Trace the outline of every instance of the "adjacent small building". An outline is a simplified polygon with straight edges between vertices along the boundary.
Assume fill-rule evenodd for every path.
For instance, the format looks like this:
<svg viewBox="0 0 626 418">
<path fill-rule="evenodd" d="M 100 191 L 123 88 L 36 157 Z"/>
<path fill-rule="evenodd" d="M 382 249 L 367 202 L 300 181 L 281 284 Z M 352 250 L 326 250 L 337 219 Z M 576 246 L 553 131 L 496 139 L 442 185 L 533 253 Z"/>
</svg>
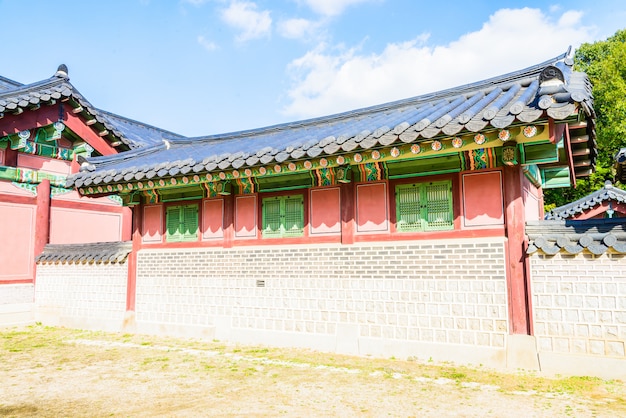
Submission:
<svg viewBox="0 0 626 418">
<path fill-rule="evenodd" d="M 82 197 L 74 188 L 65 187 L 69 174 L 78 172 L 81 159 L 125 152 L 160 140 L 164 131 L 94 108 L 69 81 L 66 67 L 61 65 L 51 78 L 26 85 L 0 76 L 0 249 L 0 323 L 16 323 L 31 320 L 36 270 L 35 257 L 41 253 L 46 244 L 69 244 L 129 240 L 131 235 L 131 210 L 123 206 L 119 196 L 108 196 L 94 199 Z"/>
</svg>

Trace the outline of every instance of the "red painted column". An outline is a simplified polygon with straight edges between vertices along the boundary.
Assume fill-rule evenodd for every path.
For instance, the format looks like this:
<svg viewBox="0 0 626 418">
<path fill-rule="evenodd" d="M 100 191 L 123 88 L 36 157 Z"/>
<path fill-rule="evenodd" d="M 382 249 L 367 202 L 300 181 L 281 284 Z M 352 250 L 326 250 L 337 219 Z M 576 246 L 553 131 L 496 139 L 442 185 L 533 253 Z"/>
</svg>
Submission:
<svg viewBox="0 0 626 418">
<path fill-rule="evenodd" d="M 350 183 L 341 184 L 340 192 L 341 191 L 340 199 L 341 201 L 341 240 L 342 244 L 354 244 L 355 218 L 355 208 L 354 194 L 355 185 L 351 181 Z"/>
<path fill-rule="evenodd" d="M 520 165 L 504 168 L 504 184 L 506 241 L 507 281 L 509 300 L 510 333 L 530 335 L 531 328 L 530 319 L 530 298 L 526 265 L 525 240 L 525 214 L 522 193 L 522 185 L 523 173 Z"/>
<path fill-rule="evenodd" d="M 51 188 L 49 179 L 44 179 L 37 187 L 36 207 L 34 239 L 33 269 L 33 282 L 35 281 L 36 275 L 36 265 L 34 261 L 35 257 L 42 253 L 46 244 L 49 242 L 50 222 L 50 210 L 51 200 L 50 196 Z"/>
<path fill-rule="evenodd" d="M 141 248 L 142 236 L 143 207 L 144 209 L 143 203 L 132 207 L 133 222 L 132 223 L 132 250 L 127 259 L 128 265 L 127 293 L 126 302 L 126 311 L 135 311 L 136 293 L 137 258 L 137 253 Z"/>
</svg>

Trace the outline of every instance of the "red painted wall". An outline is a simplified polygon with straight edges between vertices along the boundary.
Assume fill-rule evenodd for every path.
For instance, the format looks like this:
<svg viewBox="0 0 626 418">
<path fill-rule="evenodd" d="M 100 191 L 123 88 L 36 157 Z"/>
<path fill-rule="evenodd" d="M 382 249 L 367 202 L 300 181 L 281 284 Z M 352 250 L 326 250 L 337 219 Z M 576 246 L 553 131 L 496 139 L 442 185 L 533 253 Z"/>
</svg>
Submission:
<svg viewBox="0 0 626 418">
<path fill-rule="evenodd" d="M 52 207 L 50 215 L 50 244 L 64 244 L 120 241 L 122 237 L 123 227 L 123 223 L 122 214 L 101 212 L 67 208 L 62 208 Z"/>
<path fill-rule="evenodd" d="M 224 199 L 210 199 L 208 200 L 204 200 L 202 206 L 203 210 L 202 215 L 202 240 L 209 240 L 222 239 L 224 236 L 223 220 L 224 220 Z"/>
<path fill-rule="evenodd" d="M 463 188 L 463 201 L 464 223 L 464 227 L 479 227 L 500 225 L 504 225 L 503 193 L 501 172 L 497 171 L 495 172 L 488 172 L 465 174 L 462 176 Z"/>
<path fill-rule="evenodd" d="M 34 265 L 32 261 L 34 249 L 34 231 L 36 208 L 35 204 L 20 204 L 0 202 L 0 243 L 1 247 L 0 256 L 0 281 L 31 280 L 33 275 L 33 269 Z"/>
<path fill-rule="evenodd" d="M 19 153 L 18 156 L 18 166 L 21 167 L 44 171 L 45 172 L 60 175 L 69 175 L 70 171 L 70 162 L 68 161 L 54 159 L 38 156 Z"/>
<path fill-rule="evenodd" d="M 257 238 L 257 195 L 250 195 L 248 196 L 239 196 L 235 197 L 235 215 L 234 220 L 235 230 L 234 232 L 235 238 Z"/>
<path fill-rule="evenodd" d="M 336 234 L 341 233 L 341 222 L 340 189 L 336 187 L 329 188 L 313 189 L 310 192 L 310 234 L 313 236 Z"/>
<path fill-rule="evenodd" d="M 389 210 L 387 188 L 387 183 L 376 183 L 360 184 L 356 186 L 356 233 L 380 233 L 389 231 Z"/>
<path fill-rule="evenodd" d="M 161 243 L 163 240 L 163 230 L 164 226 L 163 211 L 162 205 L 150 205 L 144 207 L 142 235 L 142 243 Z M 139 210 L 138 206 L 135 210 Z"/>
<path fill-rule="evenodd" d="M 524 176 L 522 186 L 526 220 L 541 220 L 544 216 L 542 190 L 536 187 Z"/>
</svg>

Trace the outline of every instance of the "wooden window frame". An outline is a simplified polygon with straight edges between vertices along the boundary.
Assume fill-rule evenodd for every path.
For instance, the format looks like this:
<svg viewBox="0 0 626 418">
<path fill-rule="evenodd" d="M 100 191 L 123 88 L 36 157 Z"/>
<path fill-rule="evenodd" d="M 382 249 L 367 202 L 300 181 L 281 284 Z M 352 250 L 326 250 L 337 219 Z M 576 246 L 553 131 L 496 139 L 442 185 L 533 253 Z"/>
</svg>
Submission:
<svg viewBox="0 0 626 418">
<path fill-rule="evenodd" d="M 297 238 L 305 236 L 305 201 L 304 194 L 300 193 L 296 194 L 284 194 L 260 197 L 261 209 L 261 238 L 265 239 L 278 238 Z M 270 212 L 271 208 L 275 209 L 273 213 Z M 291 228 L 287 224 L 293 225 Z M 295 230 L 293 226 L 298 226 Z M 270 223 L 274 224 L 273 228 Z"/>
<path fill-rule="evenodd" d="M 198 203 L 187 203 L 183 204 L 169 205 L 165 207 L 165 241 L 170 243 L 179 242 L 195 242 L 199 240 L 200 230 L 200 211 Z M 176 234 L 171 232 L 171 228 L 175 225 Z M 177 222 L 171 217 L 175 216 L 175 212 L 178 217 Z M 195 223 L 195 233 L 188 232 L 193 228 Z M 191 229 L 186 224 L 187 222 L 191 222 Z M 186 232 L 180 232 L 181 229 L 185 230 Z"/>
<path fill-rule="evenodd" d="M 454 197 L 452 180 L 430 181 L 396 184 L 394 190 L 396 223 L 395 227 L 396 231 L 402 233 L 419 232 L 442 231 L 454 230 Z"/>
</svg>

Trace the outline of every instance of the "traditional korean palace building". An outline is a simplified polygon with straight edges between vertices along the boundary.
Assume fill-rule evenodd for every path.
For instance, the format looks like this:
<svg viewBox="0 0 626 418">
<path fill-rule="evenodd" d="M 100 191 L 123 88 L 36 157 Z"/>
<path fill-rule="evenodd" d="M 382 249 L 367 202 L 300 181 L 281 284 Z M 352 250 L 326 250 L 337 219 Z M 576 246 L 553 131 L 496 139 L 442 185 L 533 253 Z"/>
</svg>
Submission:
<svg viewBox="0 0 626 418">
<path fill-rule="evenodd" d="M 61 135 L 70 150 L 63 188 L 78 202 L 122 201 L 114 210 L 132 210 L 132 222 L 122 223 L 119 236 L 98 240 L 37 240 L 33 317 L 45 323 L 92 328 L 182 335 L 361 354 L 406 356 L 573 373 L 611 375 L 626 368 L 626 283 L 622 234 L 586 235 L 578 252 L 560 251 L 571 237 L 529 235 L 527 229 L 544 219 L 542 189 L 567 187 L 593 172 L 596 150 L 591 86 L 585 74 L 573 71 L 571 57 L 564 55 L 538 65 L 473 84 L 331 116 L 232 133 L 186 138 L 92 108 L 62 74 L 44 82 L 64 84 L 59 104 L 24 105 L 19 116 L 11 109 L 0 122 L 7 155 L 26 153 L 18 147 L 22 130 L 31 129 L 30 144 L 36 124 L 13 126 L 5 123 L 50 108 L 47 126 L 63 120 Z M 29 93 L 36 87 L 9 84 L 6 93 L 0 92 L 0 106 Z M 582 264 L 603 273 L 597 277 L 576 273 Z M 547 241 L 563 244 L 553 255 L 541 250 Z M 98 230 L 111 228 L 84 220 L 79 228 Z M 599 238 L 605 249 L 596 255 L 589 246 Z M 91 155 L 81 154 L 81 145 L 93 143 Z"/>
</svg>

